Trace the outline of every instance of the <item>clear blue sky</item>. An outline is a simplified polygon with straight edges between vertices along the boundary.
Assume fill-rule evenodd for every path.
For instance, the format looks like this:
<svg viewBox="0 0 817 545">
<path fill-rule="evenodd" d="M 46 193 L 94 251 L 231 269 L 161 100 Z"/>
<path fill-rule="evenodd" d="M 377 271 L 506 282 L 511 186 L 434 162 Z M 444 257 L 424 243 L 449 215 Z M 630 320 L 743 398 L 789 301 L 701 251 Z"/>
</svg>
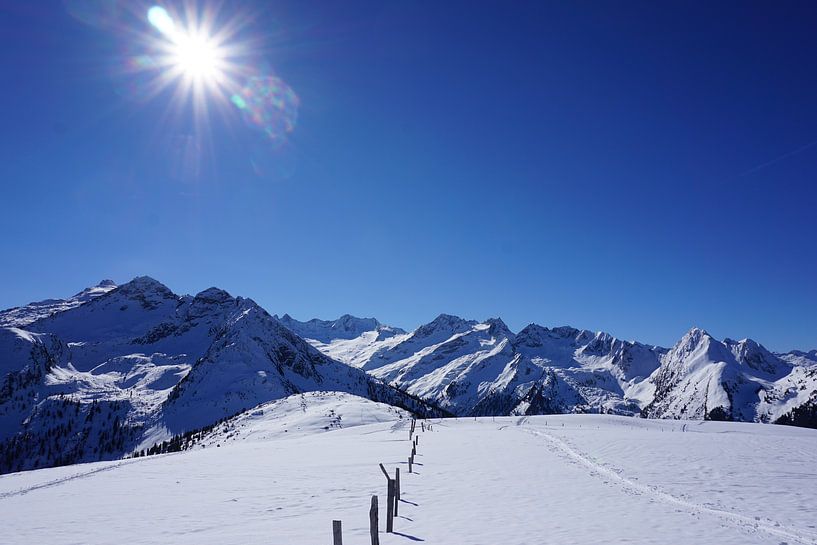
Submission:
<svg viewBox="0 0 817 545">
<path fill-rule="evenodd" d="M 213 101 L 207 123 L 197 122 L 189 102 L 173 102 L 167 91 L 147 100 L 137 95 L 143 80 L 124 69 L 141 36 L 150 34 L 146 3 L 135 12 L 94 14 L 93 5 L 113 6 L 116 0 L 5 1 L 0 12 L 0 150 L 1 308 L 69 294 L 108 276 L 119 283 L 144 273 L 183 294 L 215 285 L 253 298 L 273 313 L 329 318 L 348 312 L 411 328 L 445 312 L 478 319 L 499 315 L 515 330 L 531 322 L 605 330 L 624 338 L 671 345 L 693 324 L 719 337 L 751 337 L 776 350 L 817 347 L 817 143 L 817 86 L 817 5 L 813 2 L 295 2 L 225 2 L 222 17 L 232 10 L 250 15 L 235 39 L 254 43 L 244 60 L 284 79 L 300 99 L 297 123 L 284 145 L 274 145 L 233 106 Z"/>
</svg>

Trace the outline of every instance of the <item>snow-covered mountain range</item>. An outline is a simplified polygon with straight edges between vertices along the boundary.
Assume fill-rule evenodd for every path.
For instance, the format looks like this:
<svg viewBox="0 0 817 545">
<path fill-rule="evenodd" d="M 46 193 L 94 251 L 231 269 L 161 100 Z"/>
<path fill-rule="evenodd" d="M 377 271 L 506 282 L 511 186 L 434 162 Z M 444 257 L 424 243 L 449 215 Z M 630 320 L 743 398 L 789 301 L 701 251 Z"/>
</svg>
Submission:
<svg viewBox="0 0 817 545">
<path fill-rule="evenodd" d="M 532 324 L 515 334 L 498 317 L 481 322 L 444 314 L 411 332 L 385 325 L 373 318 L 342 317 L 336 320 L 299 322 L 288 315 L 273 316 L 251 300 L 214 288 L 182 297 L 152 278 L 140 277 L 120 286 L 107 280 L 68 299 L 44 301 L 0 312 L 0 427 L 0 472 L 119 457 L 212 426 L 248 409 L 295 394 L 322 391 L 344 392 L 423 414 L 502 415 L 597 412 L 664 418 L 718 419 L 783 423 L 817 427 L 817 351 L 774 354 L 753 341 L 715 340 L 703 330 L 693 329 L 670 349 L 617 339 L 608 334 L 565 327 L 548 328 Z"/>
<path fill-rule="evenodd" d="M 250 299 L 236 297 L 213 287 L 193 296 L 179 296 L 154 279 L 142 277 L 79 302 L 77 296 L 42 318 L 0 330 L 0 472 L 118 457 L 215 422 L 268 401 L 303 392 L 323 390 L 346 392 L 422 413 L 441 413 L 356 368 L 335 360 L 316 350 Z M 33 317 L 43 305 L 37 302 L 35 309 L 11 309 L 15 316 Z"/>
<path fill-rule="evenodd" d="M 693 328 L 671 349 L 618 339 L 606 333 L 564 327 L 548 328 L 532 324 L 515 334 L 498 318 L 478 322 L 444 314 L 411 332 L 379 338 L 380 324 L 354 338 L 332 336 L 332 327 L 325 326 L 312 338 L 305 332 L 308 341 L 332 357 L 363 369 L 404 390 L 459 415 L 522 415 L 579 412 L 600 412 L 662 418 L 711 419 L 786 423 L 817 427 L 817 351 L 774 354 L 752 339 L 718 341 L 702 329 Z"/>
</svg>

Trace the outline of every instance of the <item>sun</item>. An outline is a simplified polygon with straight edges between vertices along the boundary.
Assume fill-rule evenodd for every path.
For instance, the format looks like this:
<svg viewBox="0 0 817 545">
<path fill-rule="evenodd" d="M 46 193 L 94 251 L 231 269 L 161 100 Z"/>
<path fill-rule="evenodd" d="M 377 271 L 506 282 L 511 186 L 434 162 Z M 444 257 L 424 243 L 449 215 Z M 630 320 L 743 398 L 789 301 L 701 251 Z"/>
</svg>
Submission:
<svg viewBox="0 0 817 545">
<path fill-rule="evenodd" d="M 182 34 L 177 37 L 171 53 L 170 60 L 174 68 L 184 77 L 194 81 L 212 82 L 216 83 L 223 78 L 224 62 L 224 54 L 209 36 L 187 35 Z"/>
<path fill-rule="evenodd" d="M 148 22 L 161 34 L 158 45 L 159 53 L 157 61 L 159 66 L 164 70 L 164 79 L 166 84 L 180 80 L 182 89 L 192 90 L 193 94 L 200 95 L 205 91 L 216 91 L 226 83 L 231 67 L 229 60 L 229 49 L 221 37 L 207 21 L 188 21 L 186 25 L 178 24 L 166 9 L 160 6 L 152 6 L 147 13 Z"/>
<path fill-rule="evenodd" d="M 255 18 L 252 11 L 223 9 L 227 4 L 214 1 L 178 0 L 176 8 L 153 5 L 145 12 L 143 6 L 135 8 L 133 12 L 141 26 L 131 34 L 133 54 L 127 58 L 126 70 L 131 79 L 128 89 L 140 102 L 157 98 L 168 99 L 164 119 L 175 122 L 192 119 L 199 135 L 209 131 L 211 113 L 217 112 L 228 121 L 237 108 L 242 120 L 252 128 L 262 131 L 277 149 L 284 147 L 297 122 L 300 99 L 293 89 L 260 57 L 266 49 L 264 36 L 251 31 Z"/>
</svg>

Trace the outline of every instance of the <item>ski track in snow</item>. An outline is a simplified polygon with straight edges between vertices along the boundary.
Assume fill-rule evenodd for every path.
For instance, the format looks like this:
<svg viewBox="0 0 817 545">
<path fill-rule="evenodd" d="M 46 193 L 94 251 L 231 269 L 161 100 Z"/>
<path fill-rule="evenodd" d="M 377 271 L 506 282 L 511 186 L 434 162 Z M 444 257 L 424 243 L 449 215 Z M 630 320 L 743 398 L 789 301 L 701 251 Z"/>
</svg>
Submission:
<svg viewBox="0 0 817 545">
<path fill-rule="evenodd" d="M 647 495 L 663 503 L 683 508 L 690 511 L 714 516 L 743 530 L 759 530 L 775 536 L 784 538 L 806 545 L 817 545 L 817 536 L 804 535 L 801 530 L 786 527 L 779 522 L 768 519 L 763 520 L 719 509 L 712 508 L 682 499 L 665 492 L 656 487 L 640 484 L 622 475 L 621 471 L 607 467 L 594 461 L 591 456 L 579 452 L 555 435 L 542 431 L 524 427 L 528 417 L 522 417 L 516 422 L 516 426 L 524 432 L 547 440 L 550 444 L 573 460 L 587 467 L 592 471 L 591 475 L 601 475 L 618 483 L 625 492 L 629 494 L 634 492 Z M 500 431 L 509 426 L 501 426 Z"/>
<path fill-rule="evenodd" d="M 69 482 L 74 480 L 86 478 L 101 473 L 110 471 L 135 463 L 143 461 L 141 458 L 139 459 L 132 459 L 118 462 L 105 467 L 99 468 L 81 473 L 77 473 L 49 481 L 24 488 L 8 492 L 0 493 L 0 501 L 11 497 L 24 495 L 37 490 L 55 487 Z"/>
</svg>

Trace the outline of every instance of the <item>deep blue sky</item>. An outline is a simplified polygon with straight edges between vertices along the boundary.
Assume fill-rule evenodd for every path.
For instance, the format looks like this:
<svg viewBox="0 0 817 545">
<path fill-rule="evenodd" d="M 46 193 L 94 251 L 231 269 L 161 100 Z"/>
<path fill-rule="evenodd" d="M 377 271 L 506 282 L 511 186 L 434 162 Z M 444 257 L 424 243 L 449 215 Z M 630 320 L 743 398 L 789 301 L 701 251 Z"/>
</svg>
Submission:
<svg viewBox="0 0 817 545">
<path fill-rule="evenodd" d="M 134 16 L 108 25 L 86 25 L 67 13 L 95 1 L 5 1 L 0 15 L 0 184 L 1 253 L 0 308 L 70 294 L 107 276 L 119 282 L 147 273 L 182 294 L 215 285 L 256 300 L 271 312 L 330 319 L 348 311 L 411 329 L 444 311 L 476 319 L 499 315 L 515 330 L 531 322 L 605 330 L 625 338 L 670 345 L 695 324 L 720 337 L 753 337 L 773 349 L 817 348 L 817 143 L 817 88 L 817 6 L 812 2 L 302 2 L 228 2 L 224 7 L 253 15 L 240 38 L 258 41 L 252 57 L 289 83 L 301 100 L 298 122 L 287 146 L 276 152 L 261 133 L 244 124 L 237 109 L 216 108 L 205 130 L 165 94 L 148 101 L 133 98 L 134 79 L 122 71 L 133 39 L 122 29 L 151 30 Z"/>
</svg>

